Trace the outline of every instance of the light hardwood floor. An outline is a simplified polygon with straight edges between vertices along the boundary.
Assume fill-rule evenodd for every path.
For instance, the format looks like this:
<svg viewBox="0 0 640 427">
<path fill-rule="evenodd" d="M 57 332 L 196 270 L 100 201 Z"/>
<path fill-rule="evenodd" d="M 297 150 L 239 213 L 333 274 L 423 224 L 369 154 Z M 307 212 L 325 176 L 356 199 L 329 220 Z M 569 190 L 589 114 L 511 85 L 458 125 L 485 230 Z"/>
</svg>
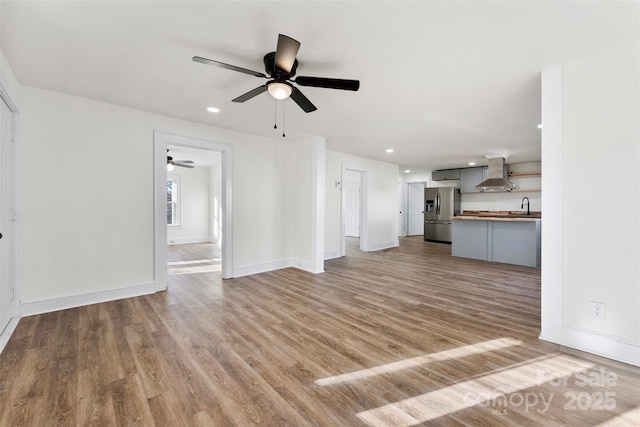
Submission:
<svg viewBox="0 0 640 427">
<path fill-rule="evenodd" d="M 0 426 L 127 426 L 244 426 L 257 424 L 272 426 L 402 426 L 423 425 L 594 426 L 598 425 L 637 426 L 640 420 L 640 368 L 570 350 L 539 340 L 540 270 L 450 257 L 450 246 L 424 242 L 419 238 L 403 238 L 400 247 L 373 253 L 360 253 L 351 243 L 347 257 L 326 261 L 326 273 L 315 275 L 292 268 L 225 281 L 220 280 L 219 265 L 210 245 L 186 245 L 170 247 L 168 292 L 23 318 L 0 358 Z"/>
</svg>

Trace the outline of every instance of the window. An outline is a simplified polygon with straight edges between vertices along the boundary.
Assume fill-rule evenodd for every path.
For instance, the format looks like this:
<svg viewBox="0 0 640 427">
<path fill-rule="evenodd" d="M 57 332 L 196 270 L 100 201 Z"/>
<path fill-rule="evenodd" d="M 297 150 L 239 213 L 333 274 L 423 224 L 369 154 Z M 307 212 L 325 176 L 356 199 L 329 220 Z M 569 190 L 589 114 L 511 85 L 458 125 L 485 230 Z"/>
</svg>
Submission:
<svg viewBox="0 0 640 427">
<path fill-rule="evenodd" d="M 180 225 L 180 185 L 179 176 L 171 176 L 167 178 L 167 225 L 171 226 Z"/>
</svg>

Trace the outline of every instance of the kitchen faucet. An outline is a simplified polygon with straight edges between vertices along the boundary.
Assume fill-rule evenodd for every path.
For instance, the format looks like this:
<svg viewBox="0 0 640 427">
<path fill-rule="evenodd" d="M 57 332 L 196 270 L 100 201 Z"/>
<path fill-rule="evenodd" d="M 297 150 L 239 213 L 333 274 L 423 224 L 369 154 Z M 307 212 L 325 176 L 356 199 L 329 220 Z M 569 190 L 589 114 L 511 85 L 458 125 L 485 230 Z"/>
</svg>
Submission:
<svg viewBox="0 0 640 427">
<path fill-rule="evenodd" d="M 524 201 L 526 198 L 527 208 L 527 215 L 530 215 L 530 207 L 529 198 L 525 196 L 526 197 L 523 197 L 521 205 L 521 209 L 525 208 L 524 207 Z"/>
</svg>

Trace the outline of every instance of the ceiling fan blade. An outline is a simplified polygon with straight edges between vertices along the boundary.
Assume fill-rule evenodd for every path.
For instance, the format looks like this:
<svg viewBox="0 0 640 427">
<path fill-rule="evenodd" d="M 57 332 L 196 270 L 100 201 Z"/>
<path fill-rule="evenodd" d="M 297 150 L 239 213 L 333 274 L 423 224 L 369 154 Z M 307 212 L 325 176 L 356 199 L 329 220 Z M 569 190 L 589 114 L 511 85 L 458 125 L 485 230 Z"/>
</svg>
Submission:
<svg viewBox="0 0 640 427">
<path fill-rule="evenodd" d="M 180 163 L 176 162 L 172 162 L 173 165 L 179 167 L 189 168 L 193 168 L 196 166 Z"/>
<path fill-rule="evenodd" d="M 232 65 L 228 64 L 218 61 L 200 57 L 195 55 L 192 59 L 193 61 L 208 65 L 213 65 L 218 67 L 227 69 L 251 75 L 257 77 L 268 78 L 265 74 L 255 71 Z"/>
<path fill-rule="evenodd" d="M 266 85 L 262 85 L 232 100 L 232 102 L 237 102 L 241 103 L 246 101 L 266 91 L 267 90 L 267 86 Z"/>
<path fill-rule="evenodd" d="M 295 79 L 295 83 L 296 83 L 302 86 L 308 86 L 325 88 L 358 91 L 360 84 L 359 80 L 338 79 L 328 78 L 314 77 L 300 76 Z"/>
<path fill-rule="evenodd" d="M 182 163 L 186 163 L 190 164 L 194 163 L 193 161 L 189 160 L 175 160 L 174 162 Z"/>
<path fill-rule="evenodd" d="M 275 65 L 281 70 L 290 73 L 293 66 L 300 46 L 300 42 L 283 34 L 279 34 L 275 58 Z"/>
<path fill-rule="evenodd" d="M 292 92 L 290 96 L 303 110 L 307 113 L 317 110 L 317 109 L 305 95 L 303 95 L 301 91 L 294 87 L 293 86 Z"/>
</svg>

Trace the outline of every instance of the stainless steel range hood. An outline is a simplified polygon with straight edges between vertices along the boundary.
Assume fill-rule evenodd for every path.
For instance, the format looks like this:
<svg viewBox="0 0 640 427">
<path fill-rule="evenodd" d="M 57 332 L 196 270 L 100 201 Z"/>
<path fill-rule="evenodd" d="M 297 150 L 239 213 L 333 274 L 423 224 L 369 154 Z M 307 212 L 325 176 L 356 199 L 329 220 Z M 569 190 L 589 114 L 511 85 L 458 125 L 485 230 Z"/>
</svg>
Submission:
<svg viewBox="0 0 640 427">
<path fill-rule="evenodd" d="M 488 158 L 488 179 L 475 186 L 482 191 L 507 191 L 519 188 L 504 176 L 505 157 L 494 157 L 492 158 Z"/>
</svg>

